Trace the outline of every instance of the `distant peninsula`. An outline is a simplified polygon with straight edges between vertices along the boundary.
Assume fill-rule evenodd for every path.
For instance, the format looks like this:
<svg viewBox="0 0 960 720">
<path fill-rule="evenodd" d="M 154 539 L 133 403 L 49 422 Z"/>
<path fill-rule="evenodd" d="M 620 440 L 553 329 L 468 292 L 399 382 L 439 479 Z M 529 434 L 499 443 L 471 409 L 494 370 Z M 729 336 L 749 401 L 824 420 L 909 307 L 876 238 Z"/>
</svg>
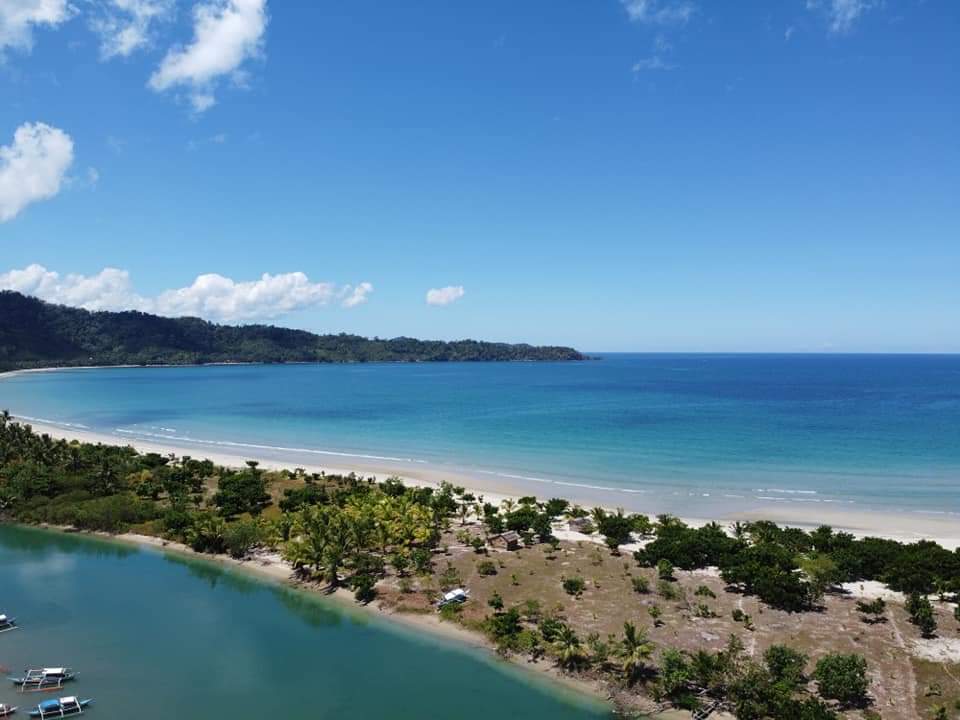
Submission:
<svg viewBox="0 0 960 720">
<path fill-rule="evenodd" d="M 344 333 L 319 335 L 306 331 L 266 325 L 228 326 L 192 317 L 168 318 L 135 311 L 92 311 L 48 303 L 17 292 L 1 291 L 0 296 L 0 371 L 56 366 L 179 365 L 222 363 L 296 363 L 494 361 L 576 361 L 588 358 L 570 347 L 499 343 L 470 340 L 431 341 L 400 337 L 391 339 L 369 338 Z"/>
</svg>

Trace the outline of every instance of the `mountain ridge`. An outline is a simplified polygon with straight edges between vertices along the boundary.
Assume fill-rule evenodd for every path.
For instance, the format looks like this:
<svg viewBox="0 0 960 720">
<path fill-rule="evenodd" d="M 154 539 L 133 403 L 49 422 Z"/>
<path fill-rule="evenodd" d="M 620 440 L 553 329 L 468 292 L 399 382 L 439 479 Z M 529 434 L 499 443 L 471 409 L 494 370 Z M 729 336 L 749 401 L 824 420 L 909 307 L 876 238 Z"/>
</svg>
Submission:
<svg viewBox="0 0 960 720">
<path fill-rule="evenodd" d="M 345 333 L 323 334 L 265 324 L 223 325 L 192 317 L 169 318 L 136 311 L 94 311 L 54 304 L 14 291 L 0 291 L 0 370 L 60 367 L 127 365 L 186 365 L 227 363 L 441 362 L 458 361 L 576 361 L 588 358 L 571 347 L 487 342 L 474 340 L 444 341 L 420 340 L 402 336 L 390 339 L 370 338 Z"/>
</svg>

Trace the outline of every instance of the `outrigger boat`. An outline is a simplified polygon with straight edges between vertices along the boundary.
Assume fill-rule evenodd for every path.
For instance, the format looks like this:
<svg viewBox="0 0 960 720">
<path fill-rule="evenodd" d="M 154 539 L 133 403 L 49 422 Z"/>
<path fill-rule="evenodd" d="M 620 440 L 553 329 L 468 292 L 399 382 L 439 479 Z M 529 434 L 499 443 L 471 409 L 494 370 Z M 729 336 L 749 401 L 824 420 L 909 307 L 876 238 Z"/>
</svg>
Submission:
<svg viewBox="0 0 960 720">
<path fill-rule="evenodd" d="M 18 708 L 15 706 L 11 706 L 0 702 L 0 718 L 4 718 L 9 716 L 13 714 Z"/>
<path fill-rule="evenodd" d="M 27 669 L 22 677 L 9 677 L 15 685 L 19 686 L 19 692 L 27 692 L 49 690 L 59 688 L 66 682 L 75 678 L 76 674 L 71 668 L 57 667 Z"/>
<path fill-rule="evenodd" d="M 4 614 L 0 614 L 0 633 L 12 630 L 17 629 L 16 619 L 8 616 Z"/>
<path fill-rule="evenodd" d="M 79 699 L 76 697 L 72 696 L 49 700 L 40 703 L 36 709 L 30 711 L 29 716 L 42 720 L 46 720 L 76 715 L 83 713 L 84 709 L 92 703 L 93 699 Z"/>
</svg>

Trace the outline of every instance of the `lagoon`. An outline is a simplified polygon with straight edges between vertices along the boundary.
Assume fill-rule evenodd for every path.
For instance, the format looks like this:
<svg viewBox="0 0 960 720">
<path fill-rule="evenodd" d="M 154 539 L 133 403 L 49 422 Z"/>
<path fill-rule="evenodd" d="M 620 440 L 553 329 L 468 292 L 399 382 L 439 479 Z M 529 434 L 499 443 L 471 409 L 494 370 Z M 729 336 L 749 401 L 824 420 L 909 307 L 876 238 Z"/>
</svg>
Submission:
<svg viewBox="0 0 960 720">
<path fill-rule="evenodd" d="M 604 707 L 510 666 L 481 651 L 463 648 L 341 607 L 308 593 L 268 583 L 205 561 L 88 537 L 0 524 L 0 604 L 3 612 L 17 616 L 21 629 L 0 635 L 0 665 L 16 671 L 26 666 L 69 665 L 81 673 L 64 693 L 96 698 L 89 716 L 95 720 L 228 717 L 237 720 L 265 717 L 411 720 L 428 717 L 486 720 L 509 712 L 509 717 L 560 720 L 596 720 L 610 716 Z M 0 685 L 0 701 L 29 707 L 52 693 L 17 694 L 10 683 Z"/>
</svg>

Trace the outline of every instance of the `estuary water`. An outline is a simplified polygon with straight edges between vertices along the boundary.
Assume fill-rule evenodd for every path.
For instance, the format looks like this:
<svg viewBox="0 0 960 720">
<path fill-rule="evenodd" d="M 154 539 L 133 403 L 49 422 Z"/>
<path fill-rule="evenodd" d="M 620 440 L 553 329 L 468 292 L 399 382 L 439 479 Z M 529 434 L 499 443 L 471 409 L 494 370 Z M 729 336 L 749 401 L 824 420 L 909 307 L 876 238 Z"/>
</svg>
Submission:
<svg viewBox="0 0 960 720">
<path fill-rule="evenodd" d="M 0 406 L 22 416 L 108 433 L 120 439 L 151 439 L 193 448 L 196 457 L 205 449 L 261 456 L 273 453 L 295 464 L 381 464 L 403 472 L 426 466 L 464 473 L 541 496 L 601 496 L 606 503 L 695 517 L 716 517 L 726 511 L 789 505 L 952 515 L 960 512 L 960 356 L 854 355 L 673 355 L 605 355 L 599 360 L 575 363 L 452 363 L 254 366 L 79 370 L 14 375 L 0 381 Z"/>
<path fill-rule="evenodd" d="M 610 717 L 606 710 L 480 653 L 417 636 L 410 630 L 390 628 L 385 621 L 354 614 L 308 594 L 264 583 L 200 560 L 187 559 L 97 539 L 0 525 L 0 611 L 18 617 L 21 628 L 0 635 L 0 664 L 15 672 L 27 667 L 70 665 L 80 673 L 60 694 L 95 698 L 89 715 L 93 720 L 219 718 L 336 718 L 340 720 L 448 718 L 483 720 L 504 715 L 528 719 L 586 720 Z M 20 706 L 22 712 L 57 693 L 18 694 L 6 679 L 0 686 L 0 701 Z"/>
</svg>

